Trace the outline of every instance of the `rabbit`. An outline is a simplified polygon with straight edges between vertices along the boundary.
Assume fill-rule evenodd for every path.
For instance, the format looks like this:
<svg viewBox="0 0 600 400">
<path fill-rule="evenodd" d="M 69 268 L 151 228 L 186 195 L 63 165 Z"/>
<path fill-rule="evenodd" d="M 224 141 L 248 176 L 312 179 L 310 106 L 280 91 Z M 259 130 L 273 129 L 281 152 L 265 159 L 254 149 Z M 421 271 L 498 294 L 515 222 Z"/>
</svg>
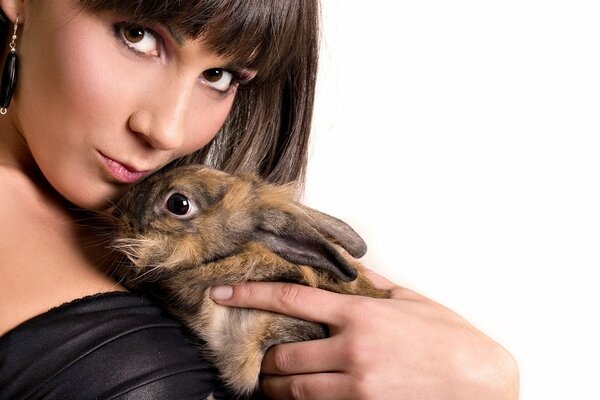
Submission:
<svg viewBox="0 0 600 400">
<path fill-rule="evenodd" d="M 164 303 L 165 307 L 206 343 L 207 354 L 219 371 L 224 382 L 240 398 L 250 397 L 256 390 L 263 355 L 270 346 L 281 343 L 325 338 L 328 334 L 326 326 L 271 312 L 222 306 L 209 299 L 209 289 L 214 286 L 252 281 L 277 281 L 294 282 L 341 293 L 389 299 L 389 291 L 375 288 L 362 274 L 364 268 L 356 259 L 366 253 L 366 244 L 356 232 L 344 222 L 294 201 L 294 191 L 292 185 L 273 185 L 251 174 L 233 175 L 201 165 L 185 165 L 158 172 L 135 184 L 116 205 L 114 215 L 116 222 L 112 246 L 128 260 L 122 272 L 124 283 L 131 288 L 150 288 Z"/>
</svg>

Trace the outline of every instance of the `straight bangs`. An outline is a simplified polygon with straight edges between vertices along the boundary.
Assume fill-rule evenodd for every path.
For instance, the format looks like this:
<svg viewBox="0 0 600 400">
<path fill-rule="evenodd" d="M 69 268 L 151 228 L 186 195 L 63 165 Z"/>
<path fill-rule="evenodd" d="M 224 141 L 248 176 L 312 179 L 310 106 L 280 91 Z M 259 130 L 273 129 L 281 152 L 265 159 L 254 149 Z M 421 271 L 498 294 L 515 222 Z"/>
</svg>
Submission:
<svg viewBox="0 0 600 400">
<path fill-rule="evenodd" d="M 295 182 L 300 192 L 304 181 L 313 108 L 318 61 L 319 33 L 319 0 L 79 0 L 82 9 L 95 13 L 111 13 L 149 27 L 160 25 L 185 39 L 198 40 L 232 66 L 256 71 L 255 78 L 238 88 L 231 111 L 215 138 L 208 144 L 194 153 L 175 160 L 175 164 L 200 163 L 231 173 L 255 173 L 273 183 Z"/>
<path fill-rule="evenodd" d="M 129 18 L 134 22 L 150 26 L 158 24 L 167 27 L 185 39 L 200 40 L 212 51 L 232 64 L 241 67 L 257 71 L 257 81 L 268 81 L 287 68 L 294 52 L 292 39 L 296 33 L 303 30 L 302 24 L 315 16 L 306 16 L 300 0 L 181 0 L 177 1 L 155 0 L 79 0 L 83 9 L 93 12 L 109 12 Z"/>
</svg>

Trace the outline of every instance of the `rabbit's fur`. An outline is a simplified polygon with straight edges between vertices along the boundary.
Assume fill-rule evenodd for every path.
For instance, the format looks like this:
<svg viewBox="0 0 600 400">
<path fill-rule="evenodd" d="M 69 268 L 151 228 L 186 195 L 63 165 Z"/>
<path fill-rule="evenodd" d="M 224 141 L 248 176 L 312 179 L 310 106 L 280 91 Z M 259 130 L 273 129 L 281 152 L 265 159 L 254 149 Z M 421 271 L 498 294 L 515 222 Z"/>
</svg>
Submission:
<svg viewBox="0 0 600 400">
<path fill-rule="evenodd" d="M 225 307 L 217 304 L 209 298 L 209 288 L 224 284 L 234 284 L 246 281 L 278 281 L 295 282 L 336 292 L 383 298 L 389 297 L 389 291 L 377 289 L 361 274 L 363 267 L 354 259 L 366 253 L 365 242 L 344 222 L 295 202 L 292 187 L 271 185 L 251 175 L 233 175 L 198 165 L 188 165 L 160 172 L 137 183 L 118 203 L 114 214 L 117 219 L 114 247 L 126 255 L 130 262 L 124 273 L 125 282 L 131 286 L 149 286 L 155 293 L 159 293 L 167 308 L 178 317 L 196 334 L 205 341 L 208 352 L 226 384 L 241 396 L 249 396 L 256 390 L 263 354 L 271 346 L 279 343 L 324 338 L 328 330 L 323 325 L 265 311 Z"/>
</svg>

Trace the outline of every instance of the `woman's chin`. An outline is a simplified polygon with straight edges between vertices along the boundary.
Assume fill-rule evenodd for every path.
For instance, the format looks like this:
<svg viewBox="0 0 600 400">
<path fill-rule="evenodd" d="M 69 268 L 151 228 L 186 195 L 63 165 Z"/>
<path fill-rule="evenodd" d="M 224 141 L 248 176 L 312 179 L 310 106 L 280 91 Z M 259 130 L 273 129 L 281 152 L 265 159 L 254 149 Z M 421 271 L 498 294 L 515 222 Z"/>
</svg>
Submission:
<svg viewBox="0 0 600 400">
<path fill-rule="evenodd" d="M 76 190 L 69 194 L 67 191 L 59 191 L 59 193 L 63 198 L 74 206 L 80 209 L 86 210 L 108 215 L 111 213 L 119 199 L 125 193 L 126 189 L 125 187 L 117 189 L 113 187 L 108 190 L 98 190 L 99 188 L 95 186 L 94 190 Z"/>
</svg>

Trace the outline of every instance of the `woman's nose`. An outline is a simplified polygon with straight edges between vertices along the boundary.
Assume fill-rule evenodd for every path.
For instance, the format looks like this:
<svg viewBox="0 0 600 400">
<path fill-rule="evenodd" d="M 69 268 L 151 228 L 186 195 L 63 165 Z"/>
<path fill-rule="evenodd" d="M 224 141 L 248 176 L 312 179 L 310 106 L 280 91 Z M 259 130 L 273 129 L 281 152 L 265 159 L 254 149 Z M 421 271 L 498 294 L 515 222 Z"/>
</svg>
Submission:
<svg viewBox="0 0 600 400">
<path fill-rule="evenodd" d="M 143 93 L 144 99 L 139 107 L 130 114 L 128 123 L 131 130 L 142 137 L 149 145 L 160 150 L 173 150 L 182 146 L 185 138 L 184 124 L 194 86 L 182 79 L 178 80 L 166 81 L 164 85 L 155 87 L 153 93 Z"/>
</svg>

